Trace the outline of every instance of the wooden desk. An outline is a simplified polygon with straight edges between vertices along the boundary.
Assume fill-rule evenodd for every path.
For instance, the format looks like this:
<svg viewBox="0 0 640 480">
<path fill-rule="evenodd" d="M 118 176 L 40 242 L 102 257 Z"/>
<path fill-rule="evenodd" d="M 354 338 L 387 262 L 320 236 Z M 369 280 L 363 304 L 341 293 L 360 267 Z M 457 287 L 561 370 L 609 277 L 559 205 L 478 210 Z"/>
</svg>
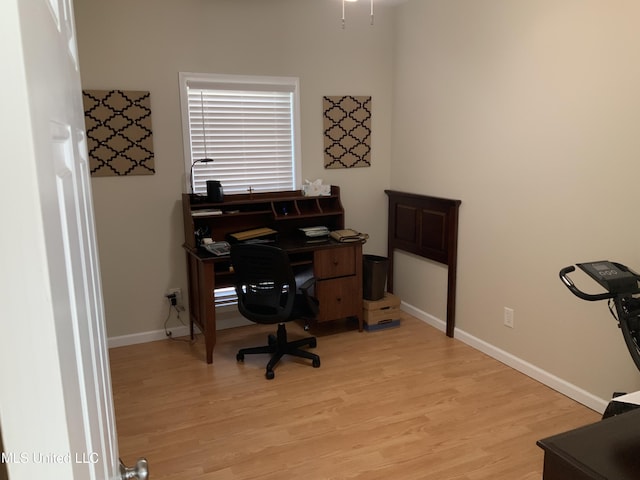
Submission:
<svg viewBox="0 0 640 480">
<path fill-rule="evenodd" d="M 640 408 L 596 423 L 540 440 L 536 443 L 544 450 L 544 461 L 543 480 L 602 480 L 606 479 L 625 480 L 637 480 L 640 476 Z"/>
<path fill-rule="evenodd" d="M 344 229 L 344 211 L 341 205 L 338 187 L 333 186 L 329 197 L 305 197 L 298 191 L 257 194 L 227 195 L 222 203 L 212 204 L 190 194 L 183 195 L 183 213 L 185 225 L 185 245 L 189 286 L 188 293 L 191 335 L 196 323 L 205 336 L 206 362 L 212 364 L 216 335 L 216 315 L 214 297 L 215 289 L 234 285 L 229 256 L 217 257 L 198 246 L 200 236 L 208 236 L 217 241 L 224 239 L 229 233 L 267 226 L 279 232 L 276 245 L 287 251 L 293 265 L 312 265 L 316 280 L 315 294 L 320 304 L 320 311 L 316 321 L 320 323 L 350 317 L 358 317 L 359 331 L 363 330 L 362 307 L 362 243 L 341 243 L 330 240 L 319 242 L 307 242 L 297 228 L 324 225 L 333 230 Z M 202 213 L 213 208 L 220 209 L 222 213 L 207 215 Z"/>
</svg>

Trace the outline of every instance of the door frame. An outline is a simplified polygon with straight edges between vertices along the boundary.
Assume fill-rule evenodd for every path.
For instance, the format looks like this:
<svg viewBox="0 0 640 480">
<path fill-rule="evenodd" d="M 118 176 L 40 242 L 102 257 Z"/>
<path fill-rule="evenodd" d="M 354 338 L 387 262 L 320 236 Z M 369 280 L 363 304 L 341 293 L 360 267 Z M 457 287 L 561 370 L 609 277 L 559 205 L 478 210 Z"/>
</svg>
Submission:
<svg viewBox="0 0 640 480">
<path fill-rule="evenodd" d="M 43 118 L 39 118 L 39 106 L 52 99 L 65 103 L 69 95 L 81 99 L 79 71 L 72 71 L 66 82 L 37 73 L 58 59 L 47 57 L 49 42 L 57 29 L 64 46 L 57 51 L 75 48 L 71 0 L 3 0 L 0 4 L 0 58 L 4 65 L 0 80 L 0 146 L 3 170 L 0 176 L 0 199 L 3 226 L 0 238 L 0 422 L 5 450 L 2 459 L 12 480 L 29 480 L 35 478 L 88 480 L 87 471 L 99 470 L 89 478 L 114 480 L 117 476 L 117 447 L 104 323 L 101 287 L 94 282 L 97 314 L 88 321 L 96 331 L 98 340 L 87 347 L 82 336 L 70 335 L 70 321 L 60 317 L 60 304 L 69 301 L 69 296 L 61 295 L 51 272 L 52 256 L 59 254 L 46 245 L 47 213 L 51 211 L 51 184 L 44 184 L 40 167 L 52 151 L 43 150 Z M 106 377 L 87 385 L 78 369 L 88 347 L 99 358 L 91 360 L 106 367 Z M 99 398 L 107 421 L 96 421 L 86 407 L 75 409 L 81 398 Z M 93 223 L 93 212 L 89 198 L 86 220 Z M 94 445 L 96 451 L 86 451 L 80 445 Z M 51 28 L 51 17 L 62 20 Z M 95 366 L 85 365 L 90 376 Z M 100 467 L 92 468 L 92 462 L 101 462 Z M 77 144 L 75 130 L 72 141 Z"/>
</svg>

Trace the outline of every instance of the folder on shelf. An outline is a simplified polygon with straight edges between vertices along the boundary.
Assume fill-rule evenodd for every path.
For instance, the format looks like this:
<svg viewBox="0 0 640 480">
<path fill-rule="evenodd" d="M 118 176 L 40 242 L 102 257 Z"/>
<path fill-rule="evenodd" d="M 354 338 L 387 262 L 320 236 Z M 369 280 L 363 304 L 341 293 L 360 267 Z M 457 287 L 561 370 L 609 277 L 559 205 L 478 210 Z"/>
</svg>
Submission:
<svg viewBox="0 0 640 480">
<path fill-rule="evenodd" d="M 197 210 L 192 210 L 191 214 L 193 218 L 194 217 L 206 216 L 217 215 L 222 215 L 222 210 L 218 209 L 201 209 Z"/>
</svg>

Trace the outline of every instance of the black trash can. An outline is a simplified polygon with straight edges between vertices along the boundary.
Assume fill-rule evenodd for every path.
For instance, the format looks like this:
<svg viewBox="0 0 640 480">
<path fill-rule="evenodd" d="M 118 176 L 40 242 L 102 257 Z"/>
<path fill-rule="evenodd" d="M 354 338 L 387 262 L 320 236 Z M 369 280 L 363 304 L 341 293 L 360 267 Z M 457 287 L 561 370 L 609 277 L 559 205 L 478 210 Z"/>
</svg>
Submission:
<svg viewBox="0 0 640 480">
<path fill-rule="evenodd" d="M 374 255 L 363 255 L 363 298 L 366 300 L 370 300 L 374 301 L 383 298 L 386 290 L 386 280 L 388 264 L 388 258 Z"/>
</svg>

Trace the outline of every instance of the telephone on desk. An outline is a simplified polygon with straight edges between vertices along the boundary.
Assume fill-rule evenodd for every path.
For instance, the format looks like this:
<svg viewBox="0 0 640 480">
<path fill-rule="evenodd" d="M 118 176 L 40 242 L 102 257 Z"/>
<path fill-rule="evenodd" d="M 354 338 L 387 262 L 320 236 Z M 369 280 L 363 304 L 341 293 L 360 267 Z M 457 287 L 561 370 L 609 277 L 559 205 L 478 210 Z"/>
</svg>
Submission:
<svg viewBox="0 0 640 480">
<path fill-rule="evenodd" d="M 325 226 L 317 226 L 313 227 L 303 227 L 298 229 L 303 233 L 306 238 L 311 239 L 326 237 L 330 234 L 329 229 Z"/>
</svg>

